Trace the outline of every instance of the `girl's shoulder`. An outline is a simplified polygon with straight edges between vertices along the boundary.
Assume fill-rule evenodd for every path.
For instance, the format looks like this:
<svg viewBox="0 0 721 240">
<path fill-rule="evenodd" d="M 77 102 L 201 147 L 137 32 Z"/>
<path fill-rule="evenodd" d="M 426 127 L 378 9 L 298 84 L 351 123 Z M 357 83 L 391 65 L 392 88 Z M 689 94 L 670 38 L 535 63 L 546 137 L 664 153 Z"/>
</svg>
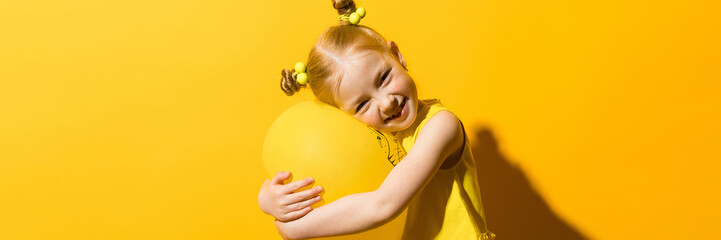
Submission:
<svg viewBox="0 0 721 240">
<path fill-rule="evenodd" d="M 404 146 L 408 152 L 417 144 L 423 144 L 422 149 L 430 150 L 435 149 L 441 152 L 445 155 L 455 152 L 463 146 L 465 139 L 462 124 L 457 116 L 442 105 L 438 99 L 428 99 L 420 103 L 417 118 L 413 125 L 407 129 L 399 136 L 402 140 Z"/>
<path fill-rule="evenodd" d="M 417 127 L 422 127 L 425 121 L 426 122 L 432 118 L 440 112 L 444 111 L 451 114 L 454 116 L 456 115 L 443 105 L 439 99 L 424 99 L 419 101 L 419 108 L 417 112 L 416 122 L 422 123 Z"/>
<path fill-rule="evenodd" d="M 426 120 L 434 115 L 439 112 L 444 110 L 448 111 L 448 109 L 443 105 L 439 99 L 423 99 L 419 101 L 417 112 L 416 121 L 421 120 Z"/>
<path fill-rule="evenodd" d="M 419 104 L 417 112 L 416 119 L 412 125 L 408 128 L 402 131 L 397 133 L 397 137 L 402 138 L 412 137 L 414 140 L 416 136 L 417 137 L 421 130 L 425 127 L 426 123 L 440 112 L 444 112 L 443 118 L 448 119 L 449 115 L 452 115 L 453 118 L 457 120 L 457 116 L 446 108 L 439 99 L 422 99 L 424 100 L 419 100 Z"/>
<path fill-rule="evenodd" d="M 419 112 L 425 109 L 427 109 L 431 107 L 443 107 L 442 103 L 441 103 L 440 99 L 419 99 Z"/>
</svg>

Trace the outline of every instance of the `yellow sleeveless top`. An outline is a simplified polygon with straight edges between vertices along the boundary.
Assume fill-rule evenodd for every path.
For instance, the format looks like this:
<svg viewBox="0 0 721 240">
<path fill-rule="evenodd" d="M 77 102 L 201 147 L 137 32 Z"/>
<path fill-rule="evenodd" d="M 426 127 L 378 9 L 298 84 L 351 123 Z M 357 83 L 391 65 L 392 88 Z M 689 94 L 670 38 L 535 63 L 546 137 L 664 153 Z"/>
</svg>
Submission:
<svg viewBox="0 0 721 240">
<path fill-rule="evenodd" d="M 417 197 L 412 200 L 409 205 L 402 239 L 411 239 L 415 240 L 424 239 L 456 239 L 463 240 L 470 239 L 491 240 L 495 239 L 495 234 L 487 230 L 478 184 L 475 162 L 464 129 L 464 144 L 461 159 L 453 166 L 447 169 L 439 169 L 428 184 Z M 448 111 L 437 99 L 419 100 L 425 105 L 420 105 L 416 119 L 412 126 L 395 134 L 398 140 L 402 141 L 402 145 L 408 153 L 414 144 L 417 137 L 427 121 L 440 111 Z"/>
</svg>

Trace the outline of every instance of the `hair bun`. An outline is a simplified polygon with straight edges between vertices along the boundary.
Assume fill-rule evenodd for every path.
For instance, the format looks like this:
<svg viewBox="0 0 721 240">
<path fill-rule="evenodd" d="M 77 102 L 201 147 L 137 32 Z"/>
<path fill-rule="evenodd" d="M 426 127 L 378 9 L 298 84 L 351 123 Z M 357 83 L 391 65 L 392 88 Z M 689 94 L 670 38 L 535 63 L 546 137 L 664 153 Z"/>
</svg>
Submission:
<svg viewBox="0 0 721 240">
<path fill-rule="evenodd" d="M 287 96 L 291 96 L 295 93 L 299 91 L 303 86 L 302 86 L 298 83 L 296 79 L 296 75 L 294 74 L 295 70 L 283 69 L 281 73 L 282 75 L 280 86 L 283 91 Z"/>
<path fill-rule="evenodd" d="M 355 11 L 356 10 L 356 6 L 353 0 L 333 0 L 333 6 L 337 11 L 339 15 L 349 14 Z"/>
</svg>

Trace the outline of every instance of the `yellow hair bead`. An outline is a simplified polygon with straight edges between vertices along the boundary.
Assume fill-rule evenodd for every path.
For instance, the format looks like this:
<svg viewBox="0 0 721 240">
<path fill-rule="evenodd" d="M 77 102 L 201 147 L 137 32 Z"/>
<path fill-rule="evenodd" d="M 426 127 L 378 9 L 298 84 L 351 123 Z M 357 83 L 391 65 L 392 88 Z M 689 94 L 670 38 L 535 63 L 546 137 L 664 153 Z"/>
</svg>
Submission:
<svg viewBox="0 0 721 240">
<path fill-rule="evenodd" d="M 306 73 L 298 73 L 296 77 L 296 80 L 299 84 L 304 85 L 308 82 L 308 77 Z"/>
<path fill-rule="evenodd" d="M 357 25 L 360 21 L 360 15 L 358 13 L 354 12 L 355 13 L 351 13 L 349 17 L 349 22 L 353 25 Z"/>
<path fill-rule="evenodd" d="M 362 7 L 358 7 L 360 8 L 357 8 L 355 12 L 358 13 L 361 18 L 365 18 L 364 17 L 366 14 L 366 10 Z"/>
<path fill-rule="evenodd" d="M 357 25 L 360 21 L 361 19 L 365 17 L 366 13 L 366 10 L 362 7 L 358 7 L 355 12 L 348 14 L 341 15 L 340 18 L 342 20 L 348 21 L 349 23 L 353 25 Z"/>
<path fill-rule="evenodd" d="M 298 73 L 305 73 L 306 69 L 306 66 L 301 62 L 297 62 L 294 67 L 295 71 Z"/>
</svg>

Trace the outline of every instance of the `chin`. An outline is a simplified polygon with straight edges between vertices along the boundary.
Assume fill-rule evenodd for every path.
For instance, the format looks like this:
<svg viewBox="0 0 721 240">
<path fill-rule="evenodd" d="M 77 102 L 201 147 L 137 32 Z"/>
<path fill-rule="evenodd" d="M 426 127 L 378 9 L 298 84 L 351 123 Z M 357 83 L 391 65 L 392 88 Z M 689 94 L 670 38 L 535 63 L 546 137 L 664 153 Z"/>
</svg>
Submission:
<svg viewBox="0 0 721 240">
<path fill-rule="evenodd" d="M 412 126 L 415 121 L 417 114 L 417 107 L 414 103 L 410 103 L 408 107 L 409 107 L 409 112 L 407 118 L 402 122 L 395 126 L 392 126 L 389 132 L 396 132 L 400 131 L 405 130 L 411 126 Z"/>
<path fill-rule="evenodd" d="M 410 110 L 409 114 L 407 118 L 404 122 L 401 130 L 404 130 L 411 126 L 414 123 L 417 116 L 417 105 L 414 103 L 408 104 L 411 105 L 409 110 Z"/>
<path fill-rule="evenodd" d="M 407 112 L 403 115 L 407 115 L 402 122 L 393 122 L 389 124 L 385 124 L 375 123 L 373 124 L 367 123 L 365 124 L 371 127 L 380 131 L 390 133 L 397 132 L 405 130 L 411 126 L 412 126 L 416 119 L 417 115 L 417 101 L 412 100 L 407 102 L 406 109 L 404 110 Z"/>
</svg>

